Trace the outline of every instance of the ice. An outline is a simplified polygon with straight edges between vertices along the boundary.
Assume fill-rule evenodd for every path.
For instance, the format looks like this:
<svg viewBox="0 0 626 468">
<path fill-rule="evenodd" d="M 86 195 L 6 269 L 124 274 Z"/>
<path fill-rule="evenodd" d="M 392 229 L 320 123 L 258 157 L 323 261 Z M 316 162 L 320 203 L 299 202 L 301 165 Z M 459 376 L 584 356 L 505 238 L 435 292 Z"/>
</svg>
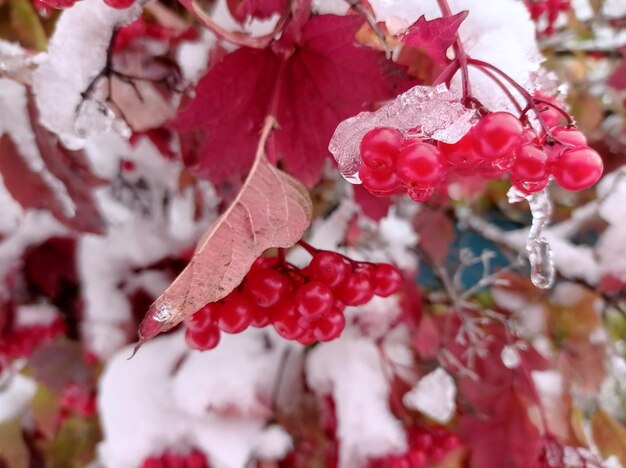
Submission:
<svg viewBox="0 0 626 468">
<path fill-rule="evenodd" d="M 338 163 L 341 174 L 351 183 L 359 183 L 358 172 L 361 163 L 359 151 L 359 145 L 364 135 L 373 128 L 381 126 L 395 127 L 404 133 L 434 139 L 448 143 L 455 143 L 471 129 L 474 112 L 467 109 L 459 101 L 458 95 L 451 92 L 442 84 L 436 87 L 417 86 L 400 95 L 394 100 L 374 112 L 363 112 L 340 123 L 336 129 L 328 148 Z"/>
<path fill-rule="evenodd" d="M 79 136 L 85 138 L 93 134 L 108 132 L 111 128 L 115 117 L 113 112 L 103 103 L 95 99 L 86 99 L 79 105 L 76 118 L 74 124 L 74 129 Z"/>
<path fill-rule="evenodd" d="M 552 210 L 552 206 L 546 189 L 536 193 L 528 195 L 523 194 L 512 186 L 508 193 L 509 203 L 515 203 L 525 199 L 528 201 L 532 216 L 532 222 L 526 245 L 526 249 L 529 255 L 529 260 L 531 268 L 531 280 L 536 287 L 543 289 L 549 288 L 553 285 L 555 277 L 555 272 L 554 261 L 551 246 L 543 235 L 544 228 L 550 221 Z"/>
<path fill-rule="evenodd" d="M 404 395 L 403 400 L 404 405 L 408 408 L 418 410 L 430 418 L 443 424 L 447 424 L 453 416 L 456 410 L 455 397 L 456 399 L 456 387 L 453 379 L 443 368 L 439 367 L 422 378 L 417 383 L 409 392 Z"/>
</svg>

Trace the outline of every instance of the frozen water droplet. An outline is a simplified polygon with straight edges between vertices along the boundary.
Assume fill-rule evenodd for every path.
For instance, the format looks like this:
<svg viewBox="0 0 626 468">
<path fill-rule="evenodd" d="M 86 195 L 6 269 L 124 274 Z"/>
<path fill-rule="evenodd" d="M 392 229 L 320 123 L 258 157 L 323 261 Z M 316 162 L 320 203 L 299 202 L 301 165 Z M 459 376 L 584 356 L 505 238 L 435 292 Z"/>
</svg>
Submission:
<svg viewBox="0 0 626 468">
<path fill-rule="evenodd" d="M 428 200 L 434 192 L 434 190 L 431 186 L 430 188 L 411 188 L 407 189 L 407 193 L 410 197 L 412 199 L 417 202 L 424 202 Z"/>
<path fill-rule="evenodd" d="M 525 190 L 530 193 L 534 193 L 538 192 L 542 190 L 546 187 L 548 183 L 548 179 L 546 177 L 546 179 L 538 181 L 525 181 L 521 184 Z"/>
<path fill-rule="evenodd" d="M 75 132 L 84 139 L 91 135 L 106 132 L 110 130 L 113 124 L 115 117 L 114 113 L 105 105 L 101 102 L 94 99 L 86 99 L 81 104 L 78 110 L 74 125 Z"/>
<path fill-rule="evenodd" d="M 521 360 L 518 350 L 515 346 L 508 345 L 504 346 L 501 352 L 501 359 L 503 363 L 507 368 L 512 369 L 519 367 Z"/>
<path fill-rule="evenodd" d="M 170 319 L 171 317 L 171 312 L 168 306 L 162 305 L 157 310 L 154 314 L 153 317 L 154 320 L 161 323 L 166 321 Z"/>
<path fill-rule="evenodd" d="M 543 230 L 550 220 L 552 213 L 552 206 L 549 198 L 546 189 L 540 191 L 529 195 L 525 195 L 520 191 L 512 187 L 507 194 L 509 203 L 513 203 L 518 202 L 524 199 L 528 200 L 532 216 L 532 222 L 526 245 L 526 249 L 529 254 L 529 260 L 531 267 L 531 280 L 536 287 L 544 289 L 550 288 L 553 284 L 555 279 L 555 270 L 551 247 L 547 241 L 543 236 Z"/>
<path fill-rule="evenodd" d="M 123 119 L 115 119 L 112 123 L 112 129 L 121 136 L 126 139 L 130 138 L 132 134 L 132 130 Z"/>
<path fill-rule="evenodd" d="M 493 168 L 499 170 L 505 171 L 510 169 L 512 166 L 515 160 L 515 158 L 511 157 L 506 157 L 495 160 L 491 163 Z"/>
</svg>

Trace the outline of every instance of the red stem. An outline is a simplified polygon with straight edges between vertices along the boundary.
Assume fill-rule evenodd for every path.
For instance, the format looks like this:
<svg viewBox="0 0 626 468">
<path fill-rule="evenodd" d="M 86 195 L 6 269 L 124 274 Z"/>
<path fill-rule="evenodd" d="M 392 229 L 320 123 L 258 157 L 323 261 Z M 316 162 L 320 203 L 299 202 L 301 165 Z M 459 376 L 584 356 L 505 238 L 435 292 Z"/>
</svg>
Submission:
<svg viewBox="0 0 626 468">
<path fill-rule="evenodd" d="M 320 251 L 305 241 L 301 239 L 296 243 L 306 250 L 309 254 L 314 255 Z"/>
<path fill-rule="evenodd" d="M 508 98 L 517 110 L 519 113 L 523 115 L 523 111 L 520 105 L 511 92 L 492 72 L 485 68 L 481 67 L 477 67 L 481 72 L 487 76 L 498 85 L 498 86 L 502 91 Z"/>
<path fill-rule="evenodd" d="M 461 70 L 462 82 L 463 101 L 467 100 L 471 96 L 471 92 L 469 80 L 468 65 L 468 57 L 463 47 L 457 31 L 455 34 L 455 40 L 453 45 L 453 49 L 455 54 L 455 61 L 458 61 L 458 64 Z M 447 1 L 448 0 L 437 0 L 438 5 L 444 17 L 448 17 L 452 16 L 452 12 Z"/>
</svg>

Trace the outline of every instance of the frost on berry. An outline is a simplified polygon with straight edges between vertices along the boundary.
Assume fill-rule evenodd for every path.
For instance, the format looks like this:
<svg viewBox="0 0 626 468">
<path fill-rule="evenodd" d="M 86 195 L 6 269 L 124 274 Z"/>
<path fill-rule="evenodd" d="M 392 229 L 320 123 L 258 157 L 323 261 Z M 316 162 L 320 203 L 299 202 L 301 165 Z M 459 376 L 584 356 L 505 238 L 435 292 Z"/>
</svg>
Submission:
<svg viewBox="0 0 626 468">
<path fill-rule="evenodd" d="M 456 143 L 471 129 L 474 112 L 462 106 L 457 95 L 451 92 L 443 85 L 435 87 L 417 86 L 400 95 L 394 100 L 374 112 L 363 112 L 340 123 L 336 129 L 328 148 L 338 163 L 341 174 L 352 183 L 359 183 L 358 171 L 361 165 L 359 149 L 362 140 L 366 133 L 373 128 L 382 126 L 396 128 L 405 134 L 409 133 L 438 140 L 447 143 Z"/>
</svg>

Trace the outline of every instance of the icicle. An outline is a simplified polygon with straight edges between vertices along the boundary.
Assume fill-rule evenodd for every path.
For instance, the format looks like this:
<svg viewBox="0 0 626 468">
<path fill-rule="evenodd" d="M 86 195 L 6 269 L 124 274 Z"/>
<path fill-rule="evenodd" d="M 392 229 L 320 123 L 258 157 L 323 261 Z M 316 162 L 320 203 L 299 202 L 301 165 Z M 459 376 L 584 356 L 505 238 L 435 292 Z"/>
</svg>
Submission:
<svg viewBox="0 0 626 468">
<path fill-rule="evenodd" d="M 508 197 L 509 203 L 515 203 L 524 199 L 528 201 L 532 216 L 532 222 L 526 245 L 526 249 L 529 254 L 529 260 L 531 268 L 531 280 L 536 287 L 544 289 L 550 288 L 554 284 L 555 271 L 551 248 L 549 244 L 542 234 L 545 226 L 549 223 L 552 213 L 552 206 L 547 193 L 546 189 L 530 195 L 525 195 L 513 187 L 508 191 Z"/>
</svg>

